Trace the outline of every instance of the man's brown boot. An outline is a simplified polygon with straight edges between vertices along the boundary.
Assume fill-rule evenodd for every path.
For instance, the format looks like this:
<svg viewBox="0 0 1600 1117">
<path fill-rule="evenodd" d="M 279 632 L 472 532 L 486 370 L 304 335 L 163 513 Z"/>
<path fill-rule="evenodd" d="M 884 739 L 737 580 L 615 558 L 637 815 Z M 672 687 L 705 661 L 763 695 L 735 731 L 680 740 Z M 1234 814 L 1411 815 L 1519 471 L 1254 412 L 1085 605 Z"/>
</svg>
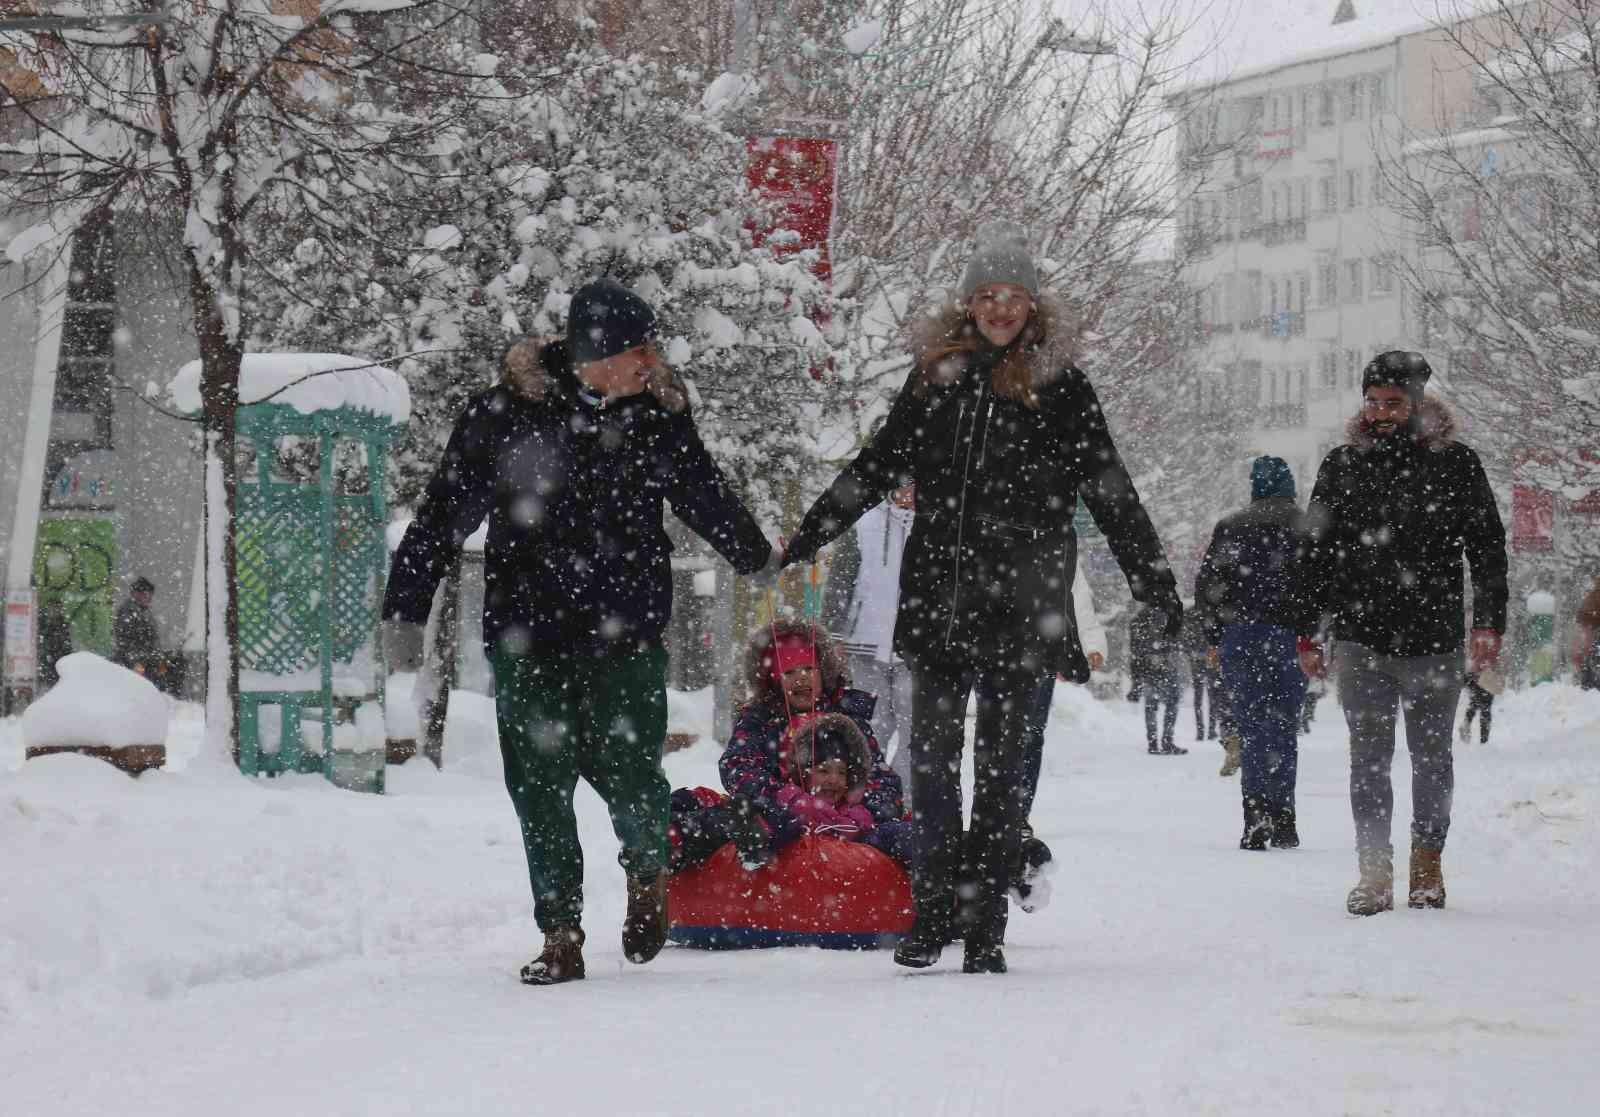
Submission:
<svg viewBox="0 0 1600 1117">
<path fill-rule="evenodd" d="M 630 874 L 627 881 L 628 905 L 622 931 L 622 949 L 629 961 L 639 964 L 650 962 L 660 951 L 666 941 L 667 923 L 666 874 L 664 870 L 635 876 Z"/>
<path fill-rule="evenodd" d="M 540 955 L 521 969 L 520 978 L 523 983 L 533 985 L 551 985 L 582 979 L 586 976 L 581 950 L 586 937 L 579 927 L 551 929 L 545 936 L 544 948 Z"/>
<path fill-rule="evenodd" d="M 1393 909 L 1393 873 L 1392 854 L 1386 850 L 1359 852 L 1360 880 L 1347 896 L 1347 910 L 1351 915 L 1368 916 Z"/>
<path fill-rule="evenodd" d="M 1446 895 L 1441 863 L 1442 851 L 1412 847 L 1410 859 L 1410 884 L 1408 905 L 1412 908 L 1421 909 L 1425 908 L 1442 909 L 1446 906 Z"/>
</svg>

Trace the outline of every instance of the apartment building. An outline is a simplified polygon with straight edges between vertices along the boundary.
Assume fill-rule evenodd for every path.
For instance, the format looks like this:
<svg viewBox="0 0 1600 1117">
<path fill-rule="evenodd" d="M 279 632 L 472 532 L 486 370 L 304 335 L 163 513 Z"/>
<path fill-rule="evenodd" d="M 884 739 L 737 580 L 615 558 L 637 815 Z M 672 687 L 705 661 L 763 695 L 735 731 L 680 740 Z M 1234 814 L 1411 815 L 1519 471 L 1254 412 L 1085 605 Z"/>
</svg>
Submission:
<svg viewBox="0 0 1600 1117">
<path fill-rule="evenodd" d="M 1427 130 L 1453 100 L 1468 98 L 1470 83 L 1453 75 L 1445 45 L 1405 0 L 1353 4 L 1348 0 L 1302 0 L 1241 52 L 1252 64 L 1219 80 L 1190 86 L 1168 100 L 1185 121 L 1182 167 L 1193 196 L 1181 217 L 1180 244 L 1191 261 L 1193 326 L 1207 371 L 1202 408 L 1245 412 L 1252 420 L 1246 451 L 1283 456 L 1307 490 L 1321 456 L 1344 439 L 1344 427 L 1358 407 L 1361 369 L 1373 354 L 1392 348 L 1422 348 L 1421 331 L 1396 274 L 1396 254 L 1414 251 L 1413 240 L 1387 199 L 1380 156 L 1403 130 Z"/>
</svg>

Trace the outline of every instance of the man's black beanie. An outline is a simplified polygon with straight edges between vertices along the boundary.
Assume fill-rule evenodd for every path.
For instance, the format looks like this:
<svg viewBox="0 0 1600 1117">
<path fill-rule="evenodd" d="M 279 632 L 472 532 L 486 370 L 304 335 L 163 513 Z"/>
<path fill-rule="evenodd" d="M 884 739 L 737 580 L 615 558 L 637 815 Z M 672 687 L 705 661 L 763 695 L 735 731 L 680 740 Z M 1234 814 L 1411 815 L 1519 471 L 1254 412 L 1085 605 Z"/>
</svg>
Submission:
<svg viewBox="0 0 1600 1117">
<path fill-rule="evenodd" d="M 643 344 L 656 337 L 656 318 L 650 306 L 635 293 L 613 278 L 603 277 L 583 286 L 573 295 L 569 310 L 567 337 L 572 360 L 575 365 L 606 359 Z"/>
<path fill-rule="evenodd" d="M 1362 383 L 1363 392 L 1373 386 L 1393 386 L 1404 390 L 1413 401 L 1420 401 L 1432 371 L 1426 359 L 1420 353 L 1397 350 L 1381 353 L 1367 364 L 1363 372 Z"/>
</svg>

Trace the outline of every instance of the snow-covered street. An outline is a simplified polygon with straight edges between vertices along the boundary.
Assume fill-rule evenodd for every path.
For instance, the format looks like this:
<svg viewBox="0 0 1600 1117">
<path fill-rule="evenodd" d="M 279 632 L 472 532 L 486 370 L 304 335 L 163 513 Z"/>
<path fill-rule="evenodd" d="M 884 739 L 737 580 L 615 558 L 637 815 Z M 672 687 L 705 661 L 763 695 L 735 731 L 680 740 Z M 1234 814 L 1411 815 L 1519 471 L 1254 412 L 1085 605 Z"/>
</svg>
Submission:
<svg viewBox="0 0 1600 1117">
<path fill-rule="evenodd" d="M 961 976 L 957 950 L 930 972 L 898 970 L 886 955 L 797 950 L 710 954 L 672 947 L 646 968 L 625 964 L 615 937 L 624 895 L 603 808 L 586 788 L 579 797 L 589 863 L 589 980 L 562 988 L 524 988 L 515 972 L 537 949 L 520 845 L 480 706 L 457 711 L 443 775 L 416 763 L 391 771 L 387 797 L 343 793 L 314 778 L 252 783 L 195 753 L 198 713 L 181 708 L 169 742 L 175 768 L 133 781 L 100 762 L 63 756 L 21 764 L 16 722 L 0 728 L 0 1077 L 7 1114 L 59 1114 L 834 1113 L 1241 1113 L 1567 1113 L 1585 1111 L 1599 1083 L 1600 1014 L 1592 988 L 1600 905 L 1596 859 L 1600 694 L 1549 686 L 1504 696 L 1491 745 L 1458 745 L 1455 823 L 1445 862 L 1450 909 L 1355 919 L 1342 910 L 1354 873 L 1341 720 L 1330 701 L 1302 749 L 1299 851 L 1240 853 L 1237 782 L 1218 778 L 1214 742 L 1176 759 L 1145 756 L 1136 708 L 1059 687 L 1035 821 L 1060 860 L 1053 904 L 1035 915 L 1013 913 L 1007 977 Z M 713 742 L 667 758 L 673 784 L 715 783 Z M 1398 814 L 1408 810 L 1404 752 L 1396 758 Z"/>
</svg>

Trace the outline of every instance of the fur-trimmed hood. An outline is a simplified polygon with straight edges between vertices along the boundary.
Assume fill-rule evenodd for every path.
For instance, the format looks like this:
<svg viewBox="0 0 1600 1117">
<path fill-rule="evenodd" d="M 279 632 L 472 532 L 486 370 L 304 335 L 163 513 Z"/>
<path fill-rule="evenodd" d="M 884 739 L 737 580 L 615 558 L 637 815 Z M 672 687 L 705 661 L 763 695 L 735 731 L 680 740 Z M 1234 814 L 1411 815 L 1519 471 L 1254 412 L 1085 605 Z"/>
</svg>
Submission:
<svg viewBox="0 0 1600 1117">
<path fill-rule="evenodd" d="M 852 803 L 860 803 L 865 794 L 868 780 L 874 768 L 874 760 L 865 735 L 853 719 L 843 713 L 826 712 L 796 719 L 790 732 L 787 750 L 780 749 L 780 756 L 786 753 L 787 767 L 786 778 L 797 783 L 814 762 L 816 738 L 819 732 L 833 732 L 844 738 L 849 746 L 846 760 L 848 785 L 847 800 Z"/>
<path fill-rule="evenodd" d="M 1425 395 L 1414 411 L 1409 424 L 1417 442 L 1427 450 L 1438 451 L 1454 440 L 1457 430 L 1456 418 L 1450 408 L 1437 396 Z M 1378 441 L 1363 427 L 1363 413 L 1359 411 L 1347 420 L 1346 435 L 1350 444 L 1362 452 L 1376 448 Z"/>
<path fill-rule="evenodd" d="M 919 394 L 958 381 L 965 369 L 961 360 L 938 357 L 954 348 L 975 351 L 984 343 L 964 304 L 947 290 L 939 304 L 914 316 L 908 334 L 908 348 L 921 377 L 916 388 Z M 1060 379 L 1075 362 L 1082 329 L 1076 315 L 1060 297 L 1046 293 L 1035 301 L 1033 313 L 1016 342 L 1010 348 L 1009 354 L 1027 365 L 1033 390 L 1040 390 Z"/>
<path fill-rule="evenodd" d="M 505 355 L 502 368 L 502 382 L 515 393 L 535 403 L 542 403 L 554 396 L 575 397 L 579 384 L 566 341 L 560 338 L 527 337 L 512 345 Z M 674 369 L 659 361 L 652 373 L 646 392 L 671 414 L 682 414 L 688 407 L 688 392 L 684 382 Z"/>
<path fill-rule="evenodd" d="M 812 622 L 786 616 L 761 627 L 751 638 L 744 657 L 744 674 L 749 702 L 765 702 L 771 698 L 782 708 L 781 690 L 772 675 L 772 648 L 776 637 L 795 635 L 815 640 L 823 694 L 832 694 L 846 683 L 844 652 L 831 635 Z"/>
</svg>

